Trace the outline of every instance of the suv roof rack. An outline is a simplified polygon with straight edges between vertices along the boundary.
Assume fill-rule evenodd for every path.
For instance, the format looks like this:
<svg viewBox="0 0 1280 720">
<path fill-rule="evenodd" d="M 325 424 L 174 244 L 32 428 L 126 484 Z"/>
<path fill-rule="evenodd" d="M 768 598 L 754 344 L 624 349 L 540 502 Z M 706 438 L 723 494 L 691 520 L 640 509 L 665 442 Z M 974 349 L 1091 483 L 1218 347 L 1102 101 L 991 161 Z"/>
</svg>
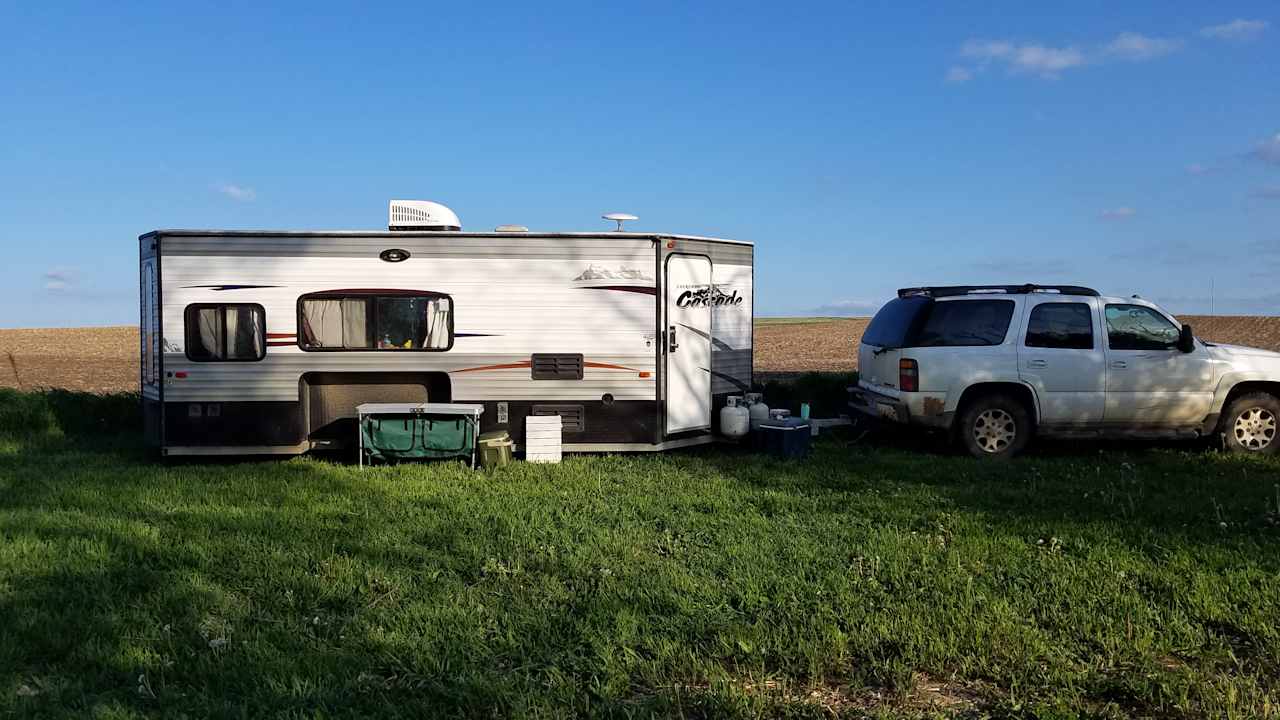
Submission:
<svg viewBox="0 0 1280 720">
<path fill-rule="evenodd" d="M 978 285 L 944 286 L 904 288 L 898 290 L 898 297 L 920 296 L 935 297 L 946 297 L 975 294 L 1027 294 L 1041 292 L 1097 297 L 1101 294 L 1093 289 L 1084 286 L 1024 284 L 1020 285 Z"/>
</svg>

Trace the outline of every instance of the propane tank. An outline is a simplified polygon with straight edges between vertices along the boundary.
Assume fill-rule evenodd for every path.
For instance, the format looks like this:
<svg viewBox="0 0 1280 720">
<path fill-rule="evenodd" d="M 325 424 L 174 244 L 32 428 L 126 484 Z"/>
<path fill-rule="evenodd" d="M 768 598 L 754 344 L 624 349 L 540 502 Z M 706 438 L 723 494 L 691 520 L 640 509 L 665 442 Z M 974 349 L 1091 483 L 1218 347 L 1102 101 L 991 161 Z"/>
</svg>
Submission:
<svg viewBox="0 0 1280 720">
<path fill-rule="evenodd" d="M 763 395 L 760 393 L 749 393 L 745 396 L 749 413 L 750 423 L 750 429 L 753 431 L 757 430 L 760 423 L 769 419 L 769 408 L 763 401 Z"/>
<path fill-rule="evenodd" d="M 747 434 L 750 428 L 750 414 L 748 408 L 741 404 L 742 397 L 738 396 L 729 396 L 726 406 L 721 409 L 719 417 L 721 434 L 730 439 L 735 440 L 742 438 Z"/>
</svg>

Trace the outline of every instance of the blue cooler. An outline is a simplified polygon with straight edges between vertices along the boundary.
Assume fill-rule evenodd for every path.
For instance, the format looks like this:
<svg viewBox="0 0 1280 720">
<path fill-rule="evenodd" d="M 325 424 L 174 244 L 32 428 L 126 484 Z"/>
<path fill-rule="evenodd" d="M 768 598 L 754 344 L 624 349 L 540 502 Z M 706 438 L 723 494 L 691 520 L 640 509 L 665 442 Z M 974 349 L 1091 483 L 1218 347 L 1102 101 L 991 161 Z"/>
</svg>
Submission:
<svg viewBox="0 0 1280 720">
<path fill-rule="evenodd" d="M 806 419 L 787 417 L 762 421 L 759 426 L 760 439 L 763 449 L 772 456 L 784 459 L 798 459 L 806 457 L 809 453 L 811 438 L 810 422 Z"/>
</svg>

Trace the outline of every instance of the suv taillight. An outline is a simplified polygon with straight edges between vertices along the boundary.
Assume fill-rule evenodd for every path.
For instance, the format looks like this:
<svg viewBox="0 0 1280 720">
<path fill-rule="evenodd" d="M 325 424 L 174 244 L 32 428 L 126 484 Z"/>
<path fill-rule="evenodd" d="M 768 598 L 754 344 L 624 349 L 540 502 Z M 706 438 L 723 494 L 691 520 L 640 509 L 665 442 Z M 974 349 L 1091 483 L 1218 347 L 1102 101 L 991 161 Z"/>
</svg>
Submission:
<svg viewBox="0 0 1280 720">
<path fill-rule="evenodd" d="M 918 365 L 916 360 L 903 358 L 899 362 L 899 387 L 900 391 L 909 392 L 916 392 L 919 388 L 919 380 Z"/>
</svg>

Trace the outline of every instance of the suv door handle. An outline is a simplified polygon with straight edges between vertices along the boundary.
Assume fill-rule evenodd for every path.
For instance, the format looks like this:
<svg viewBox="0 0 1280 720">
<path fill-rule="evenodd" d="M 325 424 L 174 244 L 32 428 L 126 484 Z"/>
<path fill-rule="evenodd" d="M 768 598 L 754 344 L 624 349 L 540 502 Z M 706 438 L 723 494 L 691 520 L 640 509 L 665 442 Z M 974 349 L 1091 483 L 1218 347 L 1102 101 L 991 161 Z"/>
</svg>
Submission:
<svg viewBox="0 0 1280 720">
<path fill-rule="evenodd" d="M 1122 360 L 1114 360 L 1110 363 L 1110 367 L 1114 369 L 1126 369 L 1128 366 L 1126 361 Z"/>
<path fill-rule="evenodd" d="M 1047 360 L 1041 359 L 1032 359 L 1027 362 L 1027 368 L 1047 368 L 1048 364 Z"/>
</svg>

